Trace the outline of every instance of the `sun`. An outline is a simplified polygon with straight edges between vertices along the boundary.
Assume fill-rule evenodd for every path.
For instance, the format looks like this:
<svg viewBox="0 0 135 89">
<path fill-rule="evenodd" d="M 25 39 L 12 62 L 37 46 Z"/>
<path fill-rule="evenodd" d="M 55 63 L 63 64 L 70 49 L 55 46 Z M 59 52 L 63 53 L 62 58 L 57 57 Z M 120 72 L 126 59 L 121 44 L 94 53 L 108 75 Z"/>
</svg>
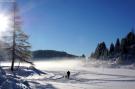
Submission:
<svg viewBox="0 0 135 89">
<path fill-rule="evenodd" d="M 7 31 L 9 27 L 10 19 L 9 21 L 9 16 L 4 14 L 1 14 L 0 12 L 0 33 Z"/>
</svg>

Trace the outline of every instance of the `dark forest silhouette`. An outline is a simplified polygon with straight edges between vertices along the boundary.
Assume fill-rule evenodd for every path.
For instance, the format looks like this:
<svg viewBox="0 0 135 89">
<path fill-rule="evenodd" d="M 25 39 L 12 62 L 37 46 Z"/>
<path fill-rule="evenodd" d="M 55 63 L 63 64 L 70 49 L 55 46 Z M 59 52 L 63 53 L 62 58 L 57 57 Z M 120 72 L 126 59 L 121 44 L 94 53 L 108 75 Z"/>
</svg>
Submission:
<svg viewBox="0 0 135 89">
<path fill-rule="evenodd" d="M 115 60 L 119 62 L 117 63 L 130 63 L 135 62 L 135 34 L 133 30 L 127 34 L 126 37 L 122 38 L 121 41 L 118 37 L 115 44 L 115 46 L 112 42 L 109 49 L 108 47 L 107 49 L 105 42 L 103 42 L 99 43 L 96 49 L 95 48 L 95 52 L 92 53 L 90 57 L 93 58 L 95 58 L 101 60 Z"/>
</svg>

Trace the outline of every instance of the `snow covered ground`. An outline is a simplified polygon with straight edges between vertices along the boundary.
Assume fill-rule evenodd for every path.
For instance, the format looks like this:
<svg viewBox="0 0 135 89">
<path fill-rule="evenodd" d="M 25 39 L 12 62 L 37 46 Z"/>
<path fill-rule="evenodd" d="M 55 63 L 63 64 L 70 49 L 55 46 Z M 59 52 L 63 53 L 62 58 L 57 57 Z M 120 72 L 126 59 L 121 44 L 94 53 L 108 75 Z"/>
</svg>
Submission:
<svg viewBox="0 0 135 89">
<path fill-rule="evenodd" d="M 17 87 L 13 88 L 10 87 L 9 89 L 50 89 L 135 89 L 135 69 L 134 65 L 124 66 L 117 65 L 110 62 L 106 63 L 106 62 L 97 61 L 93 61 L 89 62 L 77 60 L 65 60 L 63 61 L 43 61 L 35 62 L 35 68 L 33 67 L 25 68 L 27 67 L 22 67 L 22 69 L 19 69 L 14 72 L 14 78 L 16 80 L 10 79 L 14 82 L 18 82 L 18 86 L 20 83 L 21 87 L 18 88 Z M 13 73 L 10 71 L 9 71 L 8 67 L 4 67 L 2 68 L 6 70 L 6 75 L 10 76 L 10 78 Z M 69 70 L 71 72 L 71 76 L 70 79 L 65 78 L 66 72 Z M 12 84 L 8 82 L 7 84 L 3 84 L 4 87 L 9 84 L 11 85 Z"/>
</svg>

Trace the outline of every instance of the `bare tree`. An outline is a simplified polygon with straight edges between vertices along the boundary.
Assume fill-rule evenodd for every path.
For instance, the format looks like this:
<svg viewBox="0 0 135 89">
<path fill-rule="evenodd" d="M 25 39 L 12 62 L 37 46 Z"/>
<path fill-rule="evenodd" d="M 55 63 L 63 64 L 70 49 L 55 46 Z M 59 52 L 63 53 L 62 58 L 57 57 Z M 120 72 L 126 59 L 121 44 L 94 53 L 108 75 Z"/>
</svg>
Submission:
<svg viewBox="0 0 135 89">
<path fill-rule="evenodd" d="M 19 15 L 18 7 L 17 6 L 17 2 L 14 1 L 13 4 L 13 11 L 12 11 L 13 13 L 12 18 L 13 16 L 12 21 L 13 25 L 12 34 L 12 44 L 10 48 L 11 50 L 12 59 L 11 70 L 12 72 L 14 69 L 14 64 L 15 60 L 18 60 L 26 62 L 31 64 L 33 63 L 28 60 L 31 58 L 30 46 L 31 47 L 27 40 L 29 39 L 27 38 L 29 38 L 27 34 L 24 33 L 21 29 L 21 19 Z"/>
</svg>

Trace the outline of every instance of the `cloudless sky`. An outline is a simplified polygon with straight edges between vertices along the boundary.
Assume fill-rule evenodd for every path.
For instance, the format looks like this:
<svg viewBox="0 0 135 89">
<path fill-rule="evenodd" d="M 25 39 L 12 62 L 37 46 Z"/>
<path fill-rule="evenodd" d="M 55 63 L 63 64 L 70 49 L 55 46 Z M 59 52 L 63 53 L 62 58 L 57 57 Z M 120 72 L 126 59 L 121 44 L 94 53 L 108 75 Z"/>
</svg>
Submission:
<svg viewBox="0 0 135 89">
<path fill-rule="evenodd" d="M 111 42 L 115 42 L 118 37 L 120 38 L 126 36 L 126 35 L 135 25 L 135 0 L 17 0 L 19 5 L 20 10 L 23 22 L 22 28 L 30 35 L 30 39 L 29 40 L 32 45 L 32 50 L 43 49 L 49 49 L 63 51 L 74 54 L 79 55 L 85 54 L 89 56 L 91 52 L 95 50 L 96 47 L 99 42 L 105 41 L 107 45 L 108 48 Z"/>
</svg>

